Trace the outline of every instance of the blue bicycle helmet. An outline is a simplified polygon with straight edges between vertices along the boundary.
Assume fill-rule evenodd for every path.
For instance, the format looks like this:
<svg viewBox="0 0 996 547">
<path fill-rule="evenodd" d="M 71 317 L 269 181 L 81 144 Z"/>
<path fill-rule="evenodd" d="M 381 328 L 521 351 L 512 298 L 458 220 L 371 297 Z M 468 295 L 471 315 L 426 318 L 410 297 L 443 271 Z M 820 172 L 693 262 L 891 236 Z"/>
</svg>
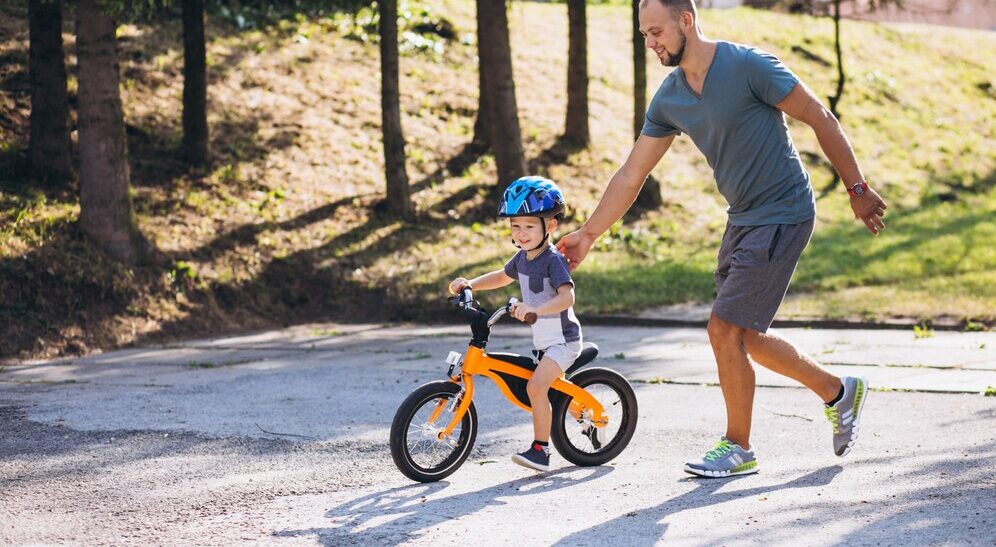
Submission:
<svg viewBox="0 0 996 547">
<path fill-rule="evenodd" d="M 503 193 L 499 204 L 498 213 L 499 217 L 506 218 L 525 216 L 531 216 L 562 219 L 566 204 L 563 194 L 554 181 L 538 176 L 526 176 L 518 179 L 511 183 Z"/>
<path fill-rule="evenodd" d="M 537 176 L 529 176 L 519 178 L 510 184 L 503 193 L 499 204 L 498 215 L 502 218 L 508 218 L 529 216 L 562 220 L 566 206 L 566 202 L 562 193 L 556 184 L 551 180 Z M 539 244 L 530 251 L 546 246 L 549 235 L 546 230 L 546 222 L 541 222 L 543 237 Z M 519 246 L 513 238 L 513 245 Z"/>
</svg>

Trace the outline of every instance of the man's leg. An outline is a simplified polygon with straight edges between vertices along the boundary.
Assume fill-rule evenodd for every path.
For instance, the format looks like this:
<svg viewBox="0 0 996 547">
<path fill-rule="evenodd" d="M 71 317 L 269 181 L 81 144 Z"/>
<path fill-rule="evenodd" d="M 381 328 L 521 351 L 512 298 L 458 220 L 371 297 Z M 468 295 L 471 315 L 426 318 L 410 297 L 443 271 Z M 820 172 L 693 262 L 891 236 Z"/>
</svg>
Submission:
<svg viewBox="0 0 996 547">
<path fill-rule="evenodd" d="M 838 396 L 842 385 L 840 378 L 830 373 L 811 357 L 801 351 L 788 341 L 772 332 L 762 333 L 748 329 L 744 334 L 743 341 L 746 351 L 756 362 L 777 373 L 796 380 L 811 390 L 825 402 L 830 402 Z"/>
<path fill-rule="evenodd" d="M 713 313 L 708 322 L 707 330 L 717 363 L 719 379 L 727 411 L 727 425 L 726 438 L 748 450 L 752 416 L 752 407 L 755 388 L 755 374 L 744 347 L 745 329 L 722 319 Z"/>
</svg>

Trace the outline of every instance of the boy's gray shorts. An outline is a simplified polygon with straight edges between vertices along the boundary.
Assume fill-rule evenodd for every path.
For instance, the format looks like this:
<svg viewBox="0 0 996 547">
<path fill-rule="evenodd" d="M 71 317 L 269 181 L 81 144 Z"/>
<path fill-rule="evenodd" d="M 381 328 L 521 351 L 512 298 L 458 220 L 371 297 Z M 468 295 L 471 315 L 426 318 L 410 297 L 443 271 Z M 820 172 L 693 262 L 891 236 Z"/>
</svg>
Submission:
<svg viewBox="0 0 996 547">
<path fill-rule="evenodd" d="M 741 327 L 765 333 L 769 327 L 784 297 L 801 255 L 813 233 L 814 219 L 797 224 L 783 224 L 752 226 L 741 226 L 727 225 L 718 256 L 718 267 L 714 274 L 717 288 L 717 295 L 712 311 L 720 318 Z"/>
<path fill-rule="evenodd" d="M 575 341 L 563 344 L 559 344 L 551 346 L 543 350 L 543 357 L 552 359 L 563 371 L 567 370 L 579 356 L 582 350 L 582 341 Z"/>
</svg>

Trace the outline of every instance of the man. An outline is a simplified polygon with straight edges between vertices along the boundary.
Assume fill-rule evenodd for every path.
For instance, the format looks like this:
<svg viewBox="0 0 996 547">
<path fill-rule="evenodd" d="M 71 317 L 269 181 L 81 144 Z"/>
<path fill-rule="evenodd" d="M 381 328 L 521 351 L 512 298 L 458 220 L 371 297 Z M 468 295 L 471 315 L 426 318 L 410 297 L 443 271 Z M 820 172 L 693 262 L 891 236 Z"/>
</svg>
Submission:
<svg viewBox="0 0 996 547">
<path fill-rule="evenodd" d="M 825 412 L 833 427 L 833 447 L 838 456 L 847 455 L 855 439 L 868 388 L 864 378 L 834 376 L 787 341 L 768 330 L 814 227 L 815 207 L 812 186 L 789 135 L 783 112 L 812 127 L 824 152 L 848 189 L 852 210 L 874 235 L 884 228 L 882 220 L 886 204 L 866 182 L 838 121 L 783 63 L 770 54 L 746 46 L 707 39 L 699 28 L 694 0 L 643 0 L 639 10 L 640 31 L 663 65 L 677 67 L 662 83 L 649 107 L 642 132 L 625 163 L 611 179 L 595 211 L 580 229 L 564 237 L 557 245 L 575 269 L 596 241 L 632 204 L 649 173 L 662 158 L 677 135 L 687 132 L 713 169 L 718 188 L 729 203 L 727 227 L 721 245 L 716 273 L 717 295 L 707 327 L 727 411 L 727 434 L 700 460 L 687 463 L 684 471 L 704 477 L 723 477 L 756 472 L 759 466 L 749 439 L 756 378 L 748 356 L 765 367 L 799 381 L 826 402 Z"/>
</svg>

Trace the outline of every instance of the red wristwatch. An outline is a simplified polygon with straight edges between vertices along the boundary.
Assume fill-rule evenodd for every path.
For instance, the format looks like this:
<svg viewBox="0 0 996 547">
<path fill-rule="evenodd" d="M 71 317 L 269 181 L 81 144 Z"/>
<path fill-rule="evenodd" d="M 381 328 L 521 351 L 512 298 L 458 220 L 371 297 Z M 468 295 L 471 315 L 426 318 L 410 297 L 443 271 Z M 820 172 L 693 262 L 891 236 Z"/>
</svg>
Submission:
<svg viewBox="0 0 996 547">
<path fill-rule="evenodd" d="M 865 194 L 868 190 L 868 184 L 862 181 L 855 184 L 847 190 L 850 195 L 859 197 Z"/>
</svg>

